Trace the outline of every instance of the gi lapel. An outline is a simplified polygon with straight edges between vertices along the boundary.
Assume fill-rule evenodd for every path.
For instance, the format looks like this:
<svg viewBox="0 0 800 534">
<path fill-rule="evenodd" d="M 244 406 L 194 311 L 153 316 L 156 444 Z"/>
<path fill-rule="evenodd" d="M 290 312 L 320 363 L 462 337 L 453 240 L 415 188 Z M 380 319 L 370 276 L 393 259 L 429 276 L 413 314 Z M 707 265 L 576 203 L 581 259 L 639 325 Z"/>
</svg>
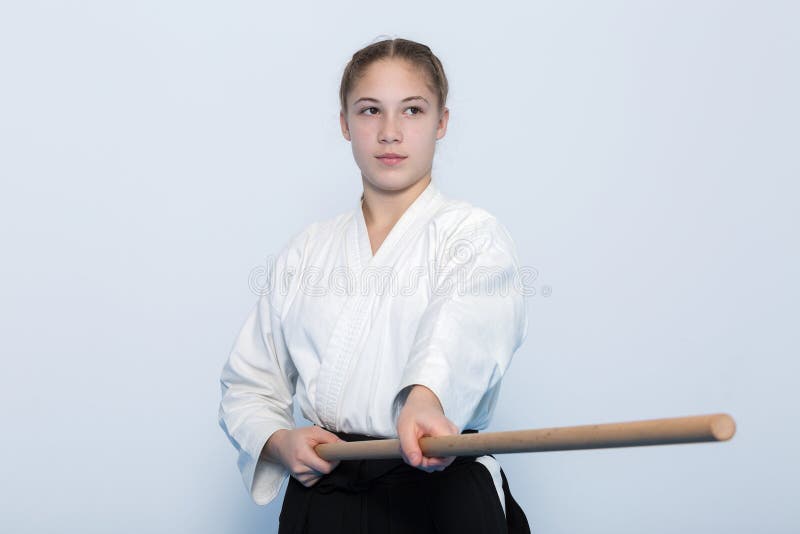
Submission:
<svg viewBox="0 0 800 534">
<path fill-rule="evenodd" d="M 375 266 L 386 264 L 394 256 L 393 252 L 411 228 L 427 221 L 427 217 L 423 217 L 433 200 L 442 196 L 432 181 L 427 186 L 406 210 L 392 228 L 373 256 L 362 206 L 363 201 L 359 199 L 355 214 L 355 220 L 357 227 L 357 249 L 359 253 L 360 267 Z"/>
<path fill-rule="evenodd" d="M 347 227 L 347 256 L 349 263 L 349 275 L 355 278 L 354 293 L 348 294 L 322 360 L 317 382 L 315 406 L 320 425 L 335 431 L 348 430 L 339 427 L 339 414 L 341 403 L 353 364 L 353 360 L 359 352 L 360 345 L 370 320 L 370 313 L 376 297 L 374 291 L 365 290 L 364 270 L 386 265 L 391 268 L 400 250 L 403 237 L 417 230 L 429 221 L 432 214 L 443 200 L 437 188 L 431 182 L 406 210 L 392 228 L 373 257 L 360 198 Z"/>
</svg>

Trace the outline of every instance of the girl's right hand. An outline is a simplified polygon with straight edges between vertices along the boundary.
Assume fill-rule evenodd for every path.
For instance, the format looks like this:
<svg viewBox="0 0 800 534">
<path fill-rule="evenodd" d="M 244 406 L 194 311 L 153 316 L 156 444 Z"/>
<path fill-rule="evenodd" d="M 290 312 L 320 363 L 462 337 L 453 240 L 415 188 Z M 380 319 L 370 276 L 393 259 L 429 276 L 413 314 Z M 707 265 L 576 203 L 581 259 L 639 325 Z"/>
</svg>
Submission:
<svg viewBox="0 0 800 534">
<path fill-rule="evenodd" d="M 291 475 L 305 486 L 310 487 L 317 483 L 322 476 L 329 473 L 339 464 L 339 460 L 329 462 L 319 457 L 314 450 L 315 446 L 322 443 L 336 443 L 345 441 L 334 434 L 315 425 L 293 429 L 280 429 L 272 434 L 265 445 L 262 457 L 267 460 L 280 463 L 289 470 Z"/>
</svg>

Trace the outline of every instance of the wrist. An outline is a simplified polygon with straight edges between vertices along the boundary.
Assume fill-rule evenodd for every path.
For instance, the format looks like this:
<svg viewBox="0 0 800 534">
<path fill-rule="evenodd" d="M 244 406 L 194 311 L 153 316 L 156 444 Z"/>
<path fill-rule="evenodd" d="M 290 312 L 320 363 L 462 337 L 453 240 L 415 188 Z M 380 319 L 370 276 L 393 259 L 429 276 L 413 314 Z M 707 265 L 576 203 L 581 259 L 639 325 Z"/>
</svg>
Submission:
<svg viewBox="0 0 800 534">
<path fill-rule="evenodd" d="M 444 413 L 443 407 L 437 395 L 428 387 L 420 384 L 415 384 L 409 392 L 407 402 L 421 402 L 431 406 Z"/>
<path fill-rule="evenodd" d="M 286 429 L 278 429 L 271 434 L 262 449 L 261 455 L 261 459 L 268 461 L 279 463 L 281 463 L 279 451 L 280 443 L 285 435 L 289 431 Z"/>
</svg>

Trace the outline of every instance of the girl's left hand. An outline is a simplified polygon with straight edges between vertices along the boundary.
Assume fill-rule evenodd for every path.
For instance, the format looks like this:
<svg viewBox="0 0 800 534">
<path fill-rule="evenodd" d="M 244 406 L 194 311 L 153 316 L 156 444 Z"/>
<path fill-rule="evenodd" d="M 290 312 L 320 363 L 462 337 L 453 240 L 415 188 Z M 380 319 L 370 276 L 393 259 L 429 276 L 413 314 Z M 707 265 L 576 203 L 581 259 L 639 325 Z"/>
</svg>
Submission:
<svg viewBox="0 0 800 534">
<path fill-rule="evenodd" d="M 397 427 L 403 459 L 408 464 L 427 472 L 442 471 L 455 460 L 456 456 L 442 457 L 424 457 L 417 441 L 422 437 L 430 436 L 434 437 L 458 434 L 458 429 L 450 420 L 446 418 L 437 396 L 427 387 L 420 385 L 414 385 L 408 395 L 406 401 L 398 416 Z"/>
</svg>

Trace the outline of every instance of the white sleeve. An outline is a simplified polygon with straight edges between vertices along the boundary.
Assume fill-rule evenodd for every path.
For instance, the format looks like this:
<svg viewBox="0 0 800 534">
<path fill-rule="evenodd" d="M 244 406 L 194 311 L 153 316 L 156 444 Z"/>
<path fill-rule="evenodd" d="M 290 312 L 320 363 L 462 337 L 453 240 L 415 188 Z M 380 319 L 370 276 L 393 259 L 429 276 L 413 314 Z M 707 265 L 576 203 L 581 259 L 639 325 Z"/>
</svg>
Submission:
<svg viewBox="0 0 800 534">
<path fill-rule="evenodd" d="M 434 392 L 443 406 L 445 416 L 462 431 L 471 423 L 487 423 L 499 392 L 500 382 L 515 352 L 527 336 L 527 316 L 514 242 L 506 230 L 493 216 L 456 233 L 445 247 L 444 257 L 437 269 L 431 297 L 421 318 L 399 388 L 391 407 L 394 424 L 413 384 L 423 384 Z"/>
<path fill-rule="evenodd" d="M 294 428 L 293 403 L 297 373 L 283 339 L 279 316 L 270 303 L 267 295 L 262 295 L 248 315 L 222 370 L 220 379 L 222 396 L 219 408 L 219 424 L 239 453 L 238 464 L 245 486 L 256 504 L 265 505 L 274 499 L 290 472 L 281 464 L 264 460 L 260 457 L 263 446 L 275 430 Z"/>
</svg>

